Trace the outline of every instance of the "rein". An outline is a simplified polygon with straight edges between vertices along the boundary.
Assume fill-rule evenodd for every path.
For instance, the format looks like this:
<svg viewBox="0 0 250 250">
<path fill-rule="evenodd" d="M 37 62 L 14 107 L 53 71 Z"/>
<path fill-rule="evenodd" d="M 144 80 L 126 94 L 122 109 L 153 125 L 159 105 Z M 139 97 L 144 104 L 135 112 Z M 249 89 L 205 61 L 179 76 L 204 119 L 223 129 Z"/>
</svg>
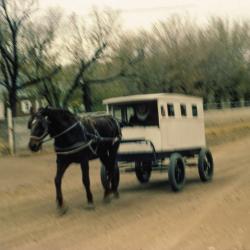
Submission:
<svg viewBox="0 0 250 250">
<path fill-rule="evenodd" d="M 81 144 L 74 149 L 70 150 L 69 148 L 68 151 L 58 151 L 58 148 L 55 149 L 56 153 L 59 155 L 68 155 L 72 154 L 77 153 L 86 148 L 89 147 L 91 151 L 95 154 L 96 154 L 96 153 L 91 146 L 91 145 L 94 141 L 93 139 L 91 140 L 87 143 L 85 143 L 85 142 Z M 75 145 L 71 146 L 71 148 L 75 147 L 73 146 Z"/>
<path fill-rule="evenodd" d="M 81 125 L 81 123 L 79 122 L 74 123 L 72 126 L 71 126 L 60 133 L 43 141 L 41 142 L 44 143 L 45 143 L 51 140 L 58 138 L 63 135 L 70 131 L 71 130 L 76 126 L 79 124 Z"/>
<path fill-rule="evenodd" d="M 41 143 L 48 141 L 48 140 L 41 141 L 44 140 L 43 139 L 47 137 L 48 133 L 48 132 L 46 129 L 44 132 L 40 137 L 36 136 L 30 136 L 30 139 L 34 139 L 40 141 L 42 142 Z"/>
<path fill-rule="evenodd" d="M 31 139 L 33 139 L 41 141 L 42 144 L 54 139 L 59 137 L 65 134 L 75 127 L 75 126 L 79 124 L 81 125 L 81 123 L 79 122 L 74 123 L 72 126 L 71 126 L 60 133 L 56 135 L 45 140 L 43 140 L 48 134 L 48 126 L 46 126 L 46 128 L 44 132 L 40 137 L 31 135 L 30 138 Z"/>
<path fill-rule="evenodd" d="M 68 155 L 76 153 L 86 148 L 88 148 L 92 151 L 93 155 L 97 153 L 97 149 L 95 150 L 93 149 L 92 144 L 92 143 L 99 142 L 105 142 L 112 141 L 112 145 L 113 144 L 120 140 L 120 137 L 102 137 L 95 128 L 93 128 L 95 133 L 95 134 L 84 131 L 85 129 L 82 123 L 78 121 L 60 133 L 56 135 L 45 140 L 42 140 L 49 134 L 48 131 L 48 126 L 46 126 L 46 128 L 44 132 L 40 137 L 34 136 L 30 136 L 31 139 L 35 139 L 40 141 L 42 144 L 54 139 L 58 138 L 67 133 L 77 126 L 78 124 L 81 127 L 83 132 L 87 135 L 91 137 L 91 139 L 87 142 L 80 143 L 76 143 L 71 146 L 67 148 L 63 148 L 55 147 L 55 150 L 58 155 Z M 62 150 L 66 150 L 67 151 L 62 151 Z"/>
<path fill-rule="evenodd" d="M 98 132 L 98 135 L 86 132 L 86 134 L 92 137 L 92 138 L 90 141 L 86 143 L 84 142 L 80 144 L 77 143 L 68 148 L 60 148 L 56 147 L 55 150 L 58 155 L 68 155 L 72 154 L 77 153 L 86 148 L 89 148 L 93 154 L 97 155 L 97 147 L 95 151 L 92 146 L 92 143 L 99 142 L 108 142 L 112 141 L 112 145 L 113 144 L 117 142 L 122 138 L 118 137 L 101 137 Z M 67 150 L 65 151 L 59 151 L 61 150 Z"/>
</svg>

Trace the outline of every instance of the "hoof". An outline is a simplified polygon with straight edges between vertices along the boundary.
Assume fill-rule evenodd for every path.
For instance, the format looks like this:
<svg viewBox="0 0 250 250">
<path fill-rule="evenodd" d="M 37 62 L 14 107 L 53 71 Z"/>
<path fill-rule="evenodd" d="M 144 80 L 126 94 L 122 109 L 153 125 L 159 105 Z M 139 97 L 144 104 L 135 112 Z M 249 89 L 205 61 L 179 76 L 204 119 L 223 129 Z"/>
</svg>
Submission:
<svg viewBox="0 0 250 250">
<path fill-rule="evenodd" d="M 63 205 L 62 207 L 58 206 L 57 209 L 57 214 L 60 216 L 62 216 L 67 213 L 68 209 L 68 206 Z"/>
<path fill-rule="evenodd" d="M 117 192 L 113 192 L 115 193 L 113 194 L 115 199 L 119 199 L 120 197 L 118 190 Z"/>
<path fill-rule="evenodd" d="M 111 202 L 111 198 L 109 194 L 108 196 L 104 196 L 103 201 L 104 204 L 109 204 Z"/>
<path fill-rule="evenodd" d="M 94 210 L 95 208 L 94 204 L 93 203 L 89 203 L 85 206 L 85 210 Z"/>
</svg>

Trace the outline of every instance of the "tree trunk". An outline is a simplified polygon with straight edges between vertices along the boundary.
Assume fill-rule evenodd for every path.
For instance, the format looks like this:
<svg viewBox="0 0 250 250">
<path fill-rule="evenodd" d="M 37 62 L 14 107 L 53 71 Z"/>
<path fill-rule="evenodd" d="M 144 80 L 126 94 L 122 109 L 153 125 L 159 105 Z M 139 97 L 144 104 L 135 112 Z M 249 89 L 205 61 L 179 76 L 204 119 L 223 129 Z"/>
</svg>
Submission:
<svg viewBox="0 0 250 250">
<path fill-rule="evenodd" d="M 207 110 L 208 110 L 208 96 L 207 95 L 203 95 L 203 101 L 204 109 Z"/>
<path fill-rule="evenodd" d="M 244 106 L 250 106 L 250 91 L 247 91 L 244 95 Z"/>
<path fill-rule="evenodd" d="M 92 110 L 92 104 L 93 106 L 91 95 L 91 89 L 88 83 L 85 83 L 81 85 L 82 95 L 82 97 L 83 103 L 85 107 L 85 111 L 87 112 L 91 112 Z"/>
<path fill-rule="evenodd" d="M 16 117 L 17 113 L 17 94 L 15 89 L 12 89 L 9 93 L 9 105 L 12 112 L 12 116 L 15 117 Z"/>
<path fill-rule="evenodd" d="M 238 107 L 240 106 L 240 99 L 237 91 L 233 90 L 232 91 L 230 95 L 231 108 Z"/>
<path fill-rule="evenodd" d="M 214 99 L 216 104 L 216 108 L 219 109 L 223 108 L 222 107 L 221 98 L 222 98 L 220 92 L 219 91 L 215 91 Z"/>
</svg>

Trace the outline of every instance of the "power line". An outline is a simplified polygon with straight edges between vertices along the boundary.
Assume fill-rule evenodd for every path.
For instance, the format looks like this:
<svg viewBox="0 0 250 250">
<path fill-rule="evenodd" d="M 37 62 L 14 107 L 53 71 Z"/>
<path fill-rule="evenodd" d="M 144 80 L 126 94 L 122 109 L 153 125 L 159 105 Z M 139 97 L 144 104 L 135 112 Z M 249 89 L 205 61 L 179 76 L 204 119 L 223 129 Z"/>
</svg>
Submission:
<svg viewBox="0 0 250 250">
<path fill-rule="evenodd" d="M 159 6 L 147 8 L 141 8 L 125 9 L 116 9 L 119 11 L 123 13 L 129 13 L 148 12 L 157 11 L 166 10 L 183 9 L 193 8 L 196 7 L 196 4 L 186 4 L 184 5 L 167 6 Z"/>
</svg>

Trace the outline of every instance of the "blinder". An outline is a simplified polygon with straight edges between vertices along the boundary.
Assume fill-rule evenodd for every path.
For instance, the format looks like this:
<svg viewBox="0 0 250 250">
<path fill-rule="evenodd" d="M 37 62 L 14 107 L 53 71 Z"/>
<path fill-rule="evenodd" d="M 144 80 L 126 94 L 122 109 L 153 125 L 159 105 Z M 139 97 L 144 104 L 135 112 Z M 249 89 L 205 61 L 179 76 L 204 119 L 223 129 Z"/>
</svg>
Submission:
<svg viewBox="0 0 250 250">
<path fill-rule="evenodd" d="M 31 132 L 30 139 L 34 139 L 38 141 L 42 141 L 49 133 L 48 130 L 48 124 L 49 122 L 47 118 L 42 116 L 41 114 L 37 114 L 36 117 L 35 117 L 30 121 L 28 126 L 31 130 Z M 38 131 L 38 126 L 40 126 L 40 128 L 39 129 L 43 130 L 42 131 L 41 135 L 34 135 L 36 131 L 37 129 Z"/>
</svg>

